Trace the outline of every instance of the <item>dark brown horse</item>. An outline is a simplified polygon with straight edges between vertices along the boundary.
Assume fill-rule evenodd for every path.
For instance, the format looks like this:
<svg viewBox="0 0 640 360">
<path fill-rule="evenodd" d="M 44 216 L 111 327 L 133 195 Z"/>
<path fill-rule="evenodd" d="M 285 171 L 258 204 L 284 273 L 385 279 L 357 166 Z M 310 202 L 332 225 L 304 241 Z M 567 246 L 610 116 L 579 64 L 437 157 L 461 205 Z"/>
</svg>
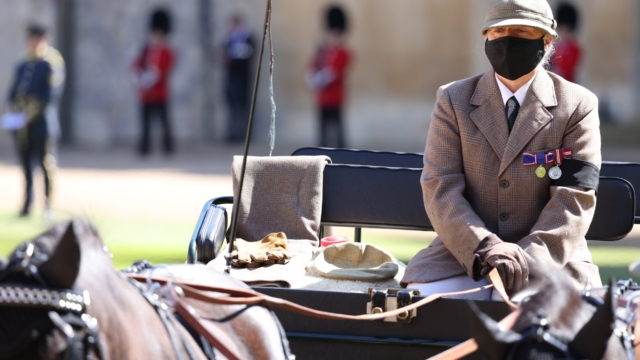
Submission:
<svg viewBox="0 0 640 360">
<path fill-rule="evenodd" d="M 87 221 L 76 220 L 58 224 L 37 238 L 21 245 L 12 255 L 6 268 L 0 272 L 0 359 L 68 359 L 93 358 L 116 359 L 202 359 L 220 357 L 219 349 L 214 350 L 197 335 L 192 336 L 169 311 L 156 309 L 142 294 L 146 292 L 113 269 L 110 255 L 93 227 Z M 233 343 L 227 345 L 236 350 L 242 359 L 286 359 L 289 355 L 288 345 L 279 324 L 270 310 L 262 307 L 230 306 L 210 305 L 190 299 L 189 303 L 201 319 L 206 319 L 210 331 L 220 334 Z M 194 280 L 226 287 L 248 289 L 246 285 L 223 274 L 201 266 L 176 265 L 167 269 L 177 279 Z M 41 302 L 57 289 L 64 308 L 54 312 L 39 305 L 29 305 Z M 79 316 L 79 310 L 87 300 L 82 291 L 88 292 L 90 301 L 85 314 Z M 11 299 L 20 302 L 19 297 L 24 301 L 19 306 L 7 304 Z M 64 296 L 71 296 L 68 301 L 64 302 Z M 76 290 L 65 293 L 63 289 Z"/>
<path fill-rule="evenodd" d="M 547 275 L 537 274 L 541 281 L 529 288 L 531 295 L 520 304 L 520 314 L 511 330 L 503 330 L 495 321 L 480 312 L 473 303 L 468 303 L 473 310 L 472 321 L 473 327 L 472 332 L 481 353 L 491 360 L 514 359 L 532 360 L 545 359 L 583 359 L 598 360 L 603 359 L 614 360 L 633 359 L 633 336 L 626 332 L 626 325 L 616 320 L 615 282 L 611 282 L 604 298 L 594 296 L 588 292 L 582 293 L 576 290 L 575 286 L 569 275 L 563 271 L 555 271 Z"/>
</svg>

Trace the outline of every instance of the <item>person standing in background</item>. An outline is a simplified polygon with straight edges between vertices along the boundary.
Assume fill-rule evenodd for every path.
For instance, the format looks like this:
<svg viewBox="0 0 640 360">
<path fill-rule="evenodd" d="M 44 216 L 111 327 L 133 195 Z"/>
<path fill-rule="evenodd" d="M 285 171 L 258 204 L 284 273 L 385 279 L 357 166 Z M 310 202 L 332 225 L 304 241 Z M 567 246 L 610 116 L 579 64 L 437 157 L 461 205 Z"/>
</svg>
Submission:
<svg viewBox="0 0 640 360">
<path fill-rule="evenodd" d="M 578 23 L 578 15 L 576 10 L 572 5 L 566 4 L 562 4 L 558 7 L 557 14 L 557 31 L 560 39 L 555 44 L 556 50 L 552 57 L 550 70 L 571 82 L 576 82 L 576 72 L 581 59 L 581 48 L 576 39 L 575 33 Z"/>
<path fill-rule="evenodd" d="M 49 103 L 45 111 L 45 116 L 47 123 L 48 136 L 47 147 L 47 154 L 44 161 L 51 164 L 49 167 L 53 169 L 57 168 L 57 162 L 58 154 L 57 149 L 62 133 L 59 117 L 60 117 L 60 103 L 62 99 L 66 77 L 66 69 L 65 62 L 59 51 L 48 44 L 43 52 L 43 57 L 50 65 L 52 73 L 50 82 L 51 90 Z"/>
<path fill-rule="evenodd" d="M 320 129 L 320 147 L 337 147 L 341 148 L 346 147 L 342 115 L 345 93 L 345 76 L 351 56 L 344 43 L 344 38 L 347 28 L 347 18 L 341 7 L 331 6 L 326 13 L 326 33 L 322 44 L 315 55 L 305 76 L 306 83 L 316 92 L 316 102 L 319 111 Z"/>
<path fill-rule="evenodd" d="M 33 201 L 33 171 L 36 165 L 42 168 L 45 188 L 45 220 L 50 220 L 54 214 L 51 209 L 52 181 L 56 166 L 55 153 L 55 141 L 59 138 L 60 130 L 55 107 L 61 95 L 64 82 L 64 61 L 59 52 L 48 44 L 47 32 L 45 28 L 35 23 L 27 27 L 27 58 L 18 65 L 15 77 L 9 92 L 8 104 L 9 110 L 3 117 L 3 127 L 13 131 L 16 142 L 21 164 L 25 177 L 25 199 L 19 217 L 25 217 L 29 215 Z"/>
<path fill-rule="evenodd" d="M 226 83 L 225 90 L 229 114 L 228 118 L 227 135 L 227 141 L 232 142 L 244 141 L 246 135 L 248 123 L 248 116 L 250 93 L 250 81 L 251 67 L 254 50 L 254 41 L 249 30 L 244 24 L 242 19 L 238 14 L 231 18 L 230 32 L 225 43 L 224 56 L 224 60 L 226 64 Z"/>
<path fill-rule="evenodd" d="M 163 128 L 163 150 L 165 155 L 171 155 L 174 151 L 174 145 L 172 129 L 168 113 L 169 89 L 169 78 L 174 58 L 174 53 L 168 42 L 168 36 L 171 30 L 171 19 L 167 10 L 159 9 L 153 12 L 150 21 L 150 36 L 140 55 L 134 62 L 132 71 L 134 82 L 139 92 L 141 107 L 142 132 L 138 150 L 141 156 L 147 156 L 150 150 L 150 134 L 152 117 L 158 116 Z"/>
</svg>

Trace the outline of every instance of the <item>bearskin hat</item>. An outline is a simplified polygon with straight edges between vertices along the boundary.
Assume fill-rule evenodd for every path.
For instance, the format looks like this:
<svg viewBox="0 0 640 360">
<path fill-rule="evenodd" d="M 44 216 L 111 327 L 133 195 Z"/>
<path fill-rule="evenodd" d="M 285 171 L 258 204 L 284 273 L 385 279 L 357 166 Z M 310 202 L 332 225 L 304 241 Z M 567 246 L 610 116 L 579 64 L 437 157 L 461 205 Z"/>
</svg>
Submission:
<svg viewBox="0 0 640 360">
<path fill-rule="evenodd" d="M 577 26 L 578 22 L 578 16 L 577 11 L 574 6 L 564 3 L 559 6 L 557 12 L 556 19 L 557 23 L 567 25 L 572 29 L 570 30 L 575 30 Z"/>
<path fill-rule="evenodd" d="M 342 8 L 336 5 L 333 5 L 328 8 L 326 15 L 326 25 L 329 30 L 333 30 L 338 31 L 342 33 L 346 32 L 347 28 L 347 20 L 346 15 Z"/>
<path fill-rule="evenodd" d="M 170 15 L 167 10 L 161 9 L 157 9 L 152 13 L 150 23 L 150 29 L 153 31 L 161 31 L 166 34 L 170 33 L 171 29 L 171 19 Z"/>
</svg>

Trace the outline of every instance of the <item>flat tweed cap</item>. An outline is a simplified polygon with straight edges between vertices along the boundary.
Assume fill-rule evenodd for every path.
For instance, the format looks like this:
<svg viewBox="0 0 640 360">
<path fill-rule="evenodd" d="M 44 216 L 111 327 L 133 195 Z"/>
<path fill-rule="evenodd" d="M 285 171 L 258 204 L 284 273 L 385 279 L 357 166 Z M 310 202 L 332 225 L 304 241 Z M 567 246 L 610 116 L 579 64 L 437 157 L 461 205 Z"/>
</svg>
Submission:
<svg viewBox="0 0 640 360">
<path fill-rule="evenodd" d="M 327 247 L 318 255 L 314 261 L 314 266 L 317 273 L 324 277 L 343 280 L 372 281 L 382 280 L 394 277 L 399 272 L 399 267 L 395 259 L 390 253 L 383 249 L 372 244 L 356 243 L 349 242 L 332 245 Z"/>
<path fill-rule="evenodd" d="M 557 34 L 556 30 L 557 24 L 555 20 L 550 6 L 546 0 L 491 0 L 488 9 L 485 24 L 482 29 L 482 35 L 485 35 L 489 28 L 508 26 L 529 26 L 541 29 L 553 36 L 557 38 Z"/>
</svg>

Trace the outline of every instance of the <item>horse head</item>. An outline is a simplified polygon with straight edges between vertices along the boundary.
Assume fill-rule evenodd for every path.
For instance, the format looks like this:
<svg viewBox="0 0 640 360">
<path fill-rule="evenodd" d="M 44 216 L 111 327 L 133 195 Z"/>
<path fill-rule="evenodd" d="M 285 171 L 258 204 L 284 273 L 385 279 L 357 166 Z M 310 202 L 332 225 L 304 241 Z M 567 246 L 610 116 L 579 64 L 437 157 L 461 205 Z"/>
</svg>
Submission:
<svg viewBox="0 0 640 360">
<path fill-rule="evenodd" d="M 5 268 L 0 265 L 0 359 L 107 359 L 180 358 L 203 359 L 216 351 L 196 341 L 162 303 L 150 301 L 150 289 L 129 280 L 113 268 L 110 255 L 94 227 L 86 220 L 77 219 L 67 222 L 59 223 L 43 234 L 22 244 L 11 255 Z M 204 317 L 221 320 L 210 321 L 215 331 L 227 332 L 244 359 L 272 359 L 283 358 L 289 349 L 271 310 L 257 306 L 218 306 L 196 301 L 187 303 Z M 186 278 L 227 286 L 247 288 L 245 284 L 208 268 L 199 266 L 177 265 L 162 268 L 177 279 Z"/>
<path fill-rule="evenodd" d="M 46 358 L 50 356 L 56 357 L 65 354 L 74 354 L 78 356 L 85 352 L 99 351 L 96 322 L 86 311 L 90 301 L 88 294 L 82 292 L 76 284 L 80 269 L 81 249 L 74 231 L 74 222 L 58 224 L 37 238 L 22 244 L 11 255 L 0 271 L 0 320 L 4 331 L 0 332 L 0 353 L 11 358 Z"/>
<path fill-rule="evenodd" d="M 576 288 L 571 277 L 562 270 L 548 275 L 537 274 L 541 280 L 528 289 L 532 294 L 521 302 L 520 313 L 512 329 L 506 330 L 488 316 L 479 311 L 476 305 L 470 302 L 472 325 L 472 334 L 478 345 L 479 351 L 492 360 L 515 359 L 587 359 L 593 360 L 608 359 L 628 359 L 624 331 L 614 331 L 616 324 L 614 291 L 615 283 L 612 279 L 603 300 L 588 293 L 581 294 Z"/>
</svg>

